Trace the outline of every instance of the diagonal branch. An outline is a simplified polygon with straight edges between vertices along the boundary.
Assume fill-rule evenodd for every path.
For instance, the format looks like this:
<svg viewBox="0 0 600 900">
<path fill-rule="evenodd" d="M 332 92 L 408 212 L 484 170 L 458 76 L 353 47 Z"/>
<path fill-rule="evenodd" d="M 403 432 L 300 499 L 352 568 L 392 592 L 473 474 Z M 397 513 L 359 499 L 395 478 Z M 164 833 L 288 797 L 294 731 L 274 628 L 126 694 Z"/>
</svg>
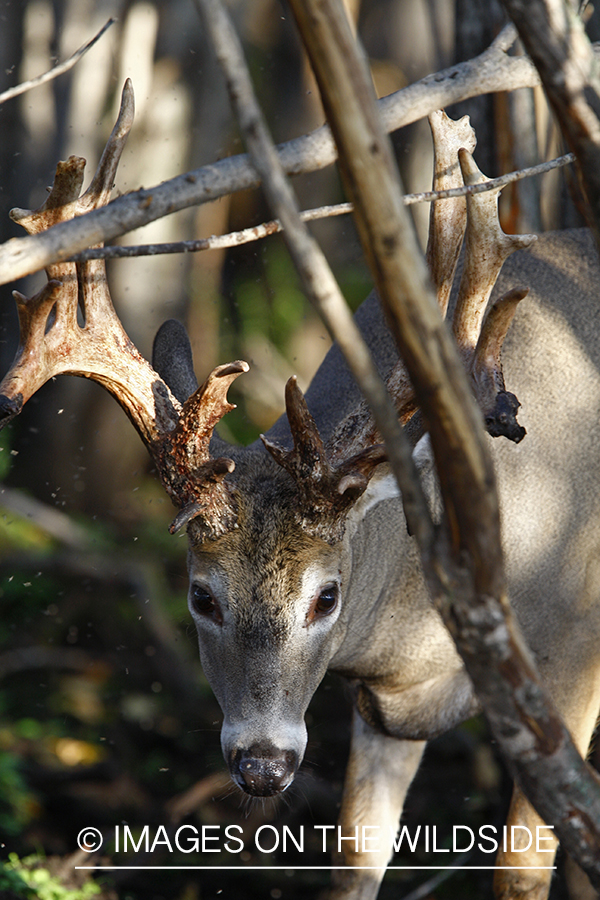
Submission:
<svg viewBox="0 0 600 900">
<path fill-rule="evenodd" d="M 0 105 L 28 91 L 44 84 L 56 78 L 70 70 L 98 41 L 116 20 L 115 18 L 110 18 L 95 36 L 80 48 L 66 60 L 58 64 L 48 71 L 32 79 L 8 89 L 0 94 Z"/>
<path fill-rule="evenodd" d="M 491 460 L 484 441 L 481 419 L 474 407 L 456 351 L 441 327 L 441 317 L 428 285 L 400 197 L 401 189 L 389 143 L 379 121 L 369 73 L 339 0 L 290 0 L 320 88 L 323 102 L 339 148 L 340 166 L 348 194 L 355 203 L 358 230 L 398 343 L 430 429 L 448 522 L 440 533 L 433 557 L 421 547 L 425 575 L 433 598 L 456 643 L 508 763 L 541 816 L 554 824 L 565 847 L 575 856 L 596 886 L 600 886 L 600 782 L 582 759 L 540 681 L 506 597 L 500 541 L 500 528 Z"/>
<path fill-rule="evenodd" d="M 0 285 L 34 272 L 57 260 L 63 260 L 88 247 L 103 243 L 179 210 L 217 199 L 228 194 L 258 186 L 260 180 L 247 154 L 227 158 L 176 177 L 152 188 L 132 192 L 99 209 L 78 218 L 76 222 L 65 222 L 41 235 L 12 239 L 0 247 Z M 514 38 L 514 32 L 505 29 L 492 45 L 478 57 L 429 76 L 379 101 L 386 130 L 393 131 L 411 123 L 438 109 L 480 94 L 539 85 L 539 76 L 527 57 L 508 57 L 507 50 Z M 327 125 L 313 132 L 280 145 L 278 150 L 282 166 L 288 174 L 301 174 L 324 168 L 334 162 L 337 153 Z"/>
<path fill-rule="evenodd" d="M 349 367 L 371 405 L 378 429 L 385 441 L 389 460 L 400 487 L 409 525 L 417 530 L 425 544 L 433 540 L 433 529 L 427 505 L 417 477 L 409 443 L 398 423 L 394 407 L 338 285 L 322 252 L 301 220 L 293 193 L 280 163 L 261 110 L 256 99 L 238 36 L 220 0 L 194 0 L 211 39 L 225 78 L 233 107 L 254 163 L 263 180 L 263 188 L 270 204 L 282 223 L 287 244 L 305 289 L 343 353 Z"/>
</svg>

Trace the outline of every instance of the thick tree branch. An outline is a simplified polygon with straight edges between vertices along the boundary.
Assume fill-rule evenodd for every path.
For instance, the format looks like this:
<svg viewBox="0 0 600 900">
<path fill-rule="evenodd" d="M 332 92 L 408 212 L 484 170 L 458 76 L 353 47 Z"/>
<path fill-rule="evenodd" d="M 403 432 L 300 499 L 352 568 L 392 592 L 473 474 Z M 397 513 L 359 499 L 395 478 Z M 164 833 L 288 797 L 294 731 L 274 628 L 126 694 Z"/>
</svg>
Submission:
<svg viewBox="0 0 600 900">
<path fill-rule="evenodd" d="M 503 0 L 504 6 L 516 25 L 525 48 L 537 68 L 549 102 L 555 114 L 567 144 L 576 156 L 589 206 L 589 223 L 600 251 L 600 73 L 593 46 L 586 36 L 582 22 L 573 5 L 566 0 Z"/>
<path fill-rule="evenodd" d="M 246 154 L 221 160 L 164 182 L 152 188 L 135 191 L 117 199 L 103 208 L 56 226 L 42 234 L 13 239 L 0 246 L 0 285 L 32 273 L 56 261 L 62 261 L 91 246 L 104 243 L 143 225 L 182 209 L 202 204 L 234 192 L 258 186 L 260 179 Z M 483 93 L 510 90 L 539 84 L 539 76 L 527 58 L 508 56 L 506 51 L 514 39 L 514 33 L 509 26 L 484 53 L 472 60 L 428 76 L 420 81 L 379 101 L 386 130 L 392 131 L 414 122 L 437 109 Z M 312 133 L 280 145 L 278 150 L 284 170 L 289 174 L 301 174 L 326 167 L 335 160 L 336 152 L 328 127 L 323 126 Z"/>
<path fill-rule="evenodd" d="M 261 176 L 263 187 L 269 203 L 283 225 L 285 239 L 306 291 L 346 359 L 348 365 L 370 404 L 378 430 L 385 441 L 389 461 L 398 480 L 409 525 L 418 530 L 421 540 L 428 545 L 433 539 L 433 528 L 426 502 L 417 478 L 410 445 L 399 424 L 394 406 L 373 362 L 371 355 L 322 252 L 303 223 L 291 188 L 279 159 L 254 92 L 241 45 L 229 16 L 220 0 L 195 0 L 225 77 L 232 105 L 255 167 Z"/>
<path fill-rule="evenodd" d="M 434 556 L 423 547 L 424 571 L 433 596 L 453 636 L 510 767 L 541 816 L 556 826 L 557 835 L 600 887 L 600 784 L 581 758 L 541 684 L 506 598 L 500 543 L 500 529 L 492 466 L 483 437 L 483 429 L 454 346 L 449 342 L 401 201 L 401 189 L 389 143 L 378 118 L 370 76 L 339 0 L 290 0 L 318 81 L 327 115 L 337 142 L 345 187 L 354 203 L 359 231 L 381 297 L 395 323 L 395 335 L 429 426 L 450 530 L 441 532 Z"/>
</svg>

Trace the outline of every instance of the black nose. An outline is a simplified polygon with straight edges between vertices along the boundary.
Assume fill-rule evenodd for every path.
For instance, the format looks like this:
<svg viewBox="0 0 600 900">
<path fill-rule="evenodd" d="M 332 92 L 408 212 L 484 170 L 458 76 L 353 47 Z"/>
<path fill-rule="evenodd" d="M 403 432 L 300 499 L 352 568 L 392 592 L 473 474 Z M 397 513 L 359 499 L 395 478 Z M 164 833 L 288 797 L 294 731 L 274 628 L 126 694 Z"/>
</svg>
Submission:
<svg viewBox="0 0 600 900">
<path fill-rule="evenodd" d="M 294 751 L 282 751 L 269 747 L 262 747 L 256 745 L 248 749 L 234 751 L 230 763 L 230 771 L 235 782 L 247 793 L 253 796 L 269 797 L 285 790 L 292 781 L 299 764 L 298 754 Z"/>
</svg>

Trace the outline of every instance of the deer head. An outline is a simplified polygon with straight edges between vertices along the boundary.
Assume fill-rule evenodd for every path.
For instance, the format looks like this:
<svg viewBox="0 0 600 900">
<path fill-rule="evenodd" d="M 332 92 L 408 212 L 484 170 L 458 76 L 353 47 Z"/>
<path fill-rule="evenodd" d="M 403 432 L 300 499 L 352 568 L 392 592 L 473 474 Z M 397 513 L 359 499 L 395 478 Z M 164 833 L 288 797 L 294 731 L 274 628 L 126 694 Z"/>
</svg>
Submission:
<svg viewBox="0 0 600 900">
<path fill-rule="evenodd" d="M 15 294 L 20 319 L 20 344 L 12 367 L 0 386 L 0 417 L 5 425 L 44 382 L 58 374 L 76 374 L 96 380 L 114 395 L 133 423 L 149 451 L 165 488 L 178 510 L 170 531 L 186 527 L 189 540 L 190 609 L 198 630 L 201 660 L 223 711 L 222 748 L 234 781 L 251 795 L 268 796 L 284 790 L 292 781 L 307 744 L 304 717 L 309 701 L 345 636 L 344 593 L 350 574 L 350 544 L 354 531 L 370 506 L 386 495 L 384 471 L 385 453 L 364 405 L 339 424 L 326 447 L 294 377 L 286 385 L 286 409 L 291 446 L 287 449 L 269 437 L 249 448 L 230 447 L 213 434 L 216 424 L 232 406 L 227 399 L 228 386 L 249 367 L 239 360 L 216 368 L 201 386 L 196 383 L 187 336 L 178 322 L 166 322 L 155 338 L 152 367 L 131 344 L 113 309 L 102 260 L 80 263 L 58 262 L 48 267 L 48 284 L 33 298 Z M 500 361 L 501 346 L 521 291 L 495 306 L 481 326 L 491 289 L 506 253 L 530 239 L 506 239 L 489 213 L 496 199 L 473 197 L 468 201 L 467 255 L 453 328 L 492 433 L 504 433 L 518 441 L 525 434 L 513 417 L 519 402 L 504 390 Z M 34 212 L 14 210 L 12 216 L 32 234 L 108 202 L 118 162 L 133 121 L 133 94 L 129 81 L 124 88 L 120 113 L 89 189 L 80 197 L 85 161 L 74 157 L 58 165 L 54 185 L 44 205 Z M 428 259 L 445 313 L 467 214 L 465 200 L 440 201 L 434 210 Z M 431 119 L 436 147 L 436 183 L 448 176 L 453 184 L 462 181 L 457 150 L 466 179 L 479 178 L 469 154 L 475 139 L 466 119 L 454 124 L 441 113 Z M 414 396 L 400 362 L 388 380 L 401 420 L 407 422 L 415 412 Z"/>
</svg>

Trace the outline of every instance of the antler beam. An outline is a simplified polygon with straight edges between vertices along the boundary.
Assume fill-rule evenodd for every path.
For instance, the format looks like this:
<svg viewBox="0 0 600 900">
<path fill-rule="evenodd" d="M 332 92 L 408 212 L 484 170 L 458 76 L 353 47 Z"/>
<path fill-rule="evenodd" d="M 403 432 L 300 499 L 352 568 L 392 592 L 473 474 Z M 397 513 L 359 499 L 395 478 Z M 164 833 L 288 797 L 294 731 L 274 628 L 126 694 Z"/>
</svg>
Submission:
<svg viewBox="0 0 600 900">
<path fill-rule="evenodd" d="M 237 514 L 232 485 L 226 485 L 223 479 L 235 469 L 232 459 L 210 457 L 209 444 L 216 423 L 233 406 L 227 400 L 227 390 L 234 379 L 249 367 L 240 361 L 215 369 L 204 384 L 182 405 L 162 378 L 140 354 L 123 329 L 112 304 L 103 259 L 80 263 L 60 262 L 47 266 L 48 284 L 31 299 L 15 292 L 20 326 L 20 343 L 11 369 L 0 385 L 0 428 L 21 411 L 25 402 L 49 379 L 60 374 L 80 375 L 97 381 L 113 395 L 131 419 L 154 460 L 166 490 L 181 511 L 172 526 L 173 531 L 199 516 L 203 519 L 202 534 L 217 535 L 231 527 Z M 119 115 L 88 191 L 80 196 L 86 160 L 74 156 L 58 164 L 53 186 L 43 206 L 34 211 L 15 209 L 10 215 L 31 234 L 37 234 L 109 203 L 118 164 L 135 116 L 133 90 L 129 79 L 124 87 Z"/>
<path fill-rule="evenodd" d="M 450 323 L 490 435 L 506 437 L 515 442 L 521 441 L 527 431 L 515 420 L 520 403 L 515 395 L 506 391 L 501 364 L 501 349 L 519 301 L 527 295 L 527 289 L 515 288 L 487 312 L 491 293 L 505 260 L 514 250 L 526 248 L 536 239 L 534 235 L 506 235 L 499 225 L 497 204 L 500 188 L 488 192 L 439 200 L 432 204 L 426 259 L 442 314 L 447 315 L 460 250 L 465 238 L 465 257 L 457 302 Z M 434 190 L 443 190 L 487 181 L 476 165 L 471 154 L 476 144 L 475 134 L 466 116 L 454 122 L 441 110 L 429 116 L 434 146 Z M 334 438 L 332 451 L 337 459 L 341 447 L 350 441 L 353 450 L 376 443 L 381 439 L 365 404 L 361 410 L 343 423 Z M 407 425 L 418 409 L 413 388 L 405 366 L 399 361 L 389 376 L 387 386 L 394 399 L 400 421 Z"/>
</svg>

